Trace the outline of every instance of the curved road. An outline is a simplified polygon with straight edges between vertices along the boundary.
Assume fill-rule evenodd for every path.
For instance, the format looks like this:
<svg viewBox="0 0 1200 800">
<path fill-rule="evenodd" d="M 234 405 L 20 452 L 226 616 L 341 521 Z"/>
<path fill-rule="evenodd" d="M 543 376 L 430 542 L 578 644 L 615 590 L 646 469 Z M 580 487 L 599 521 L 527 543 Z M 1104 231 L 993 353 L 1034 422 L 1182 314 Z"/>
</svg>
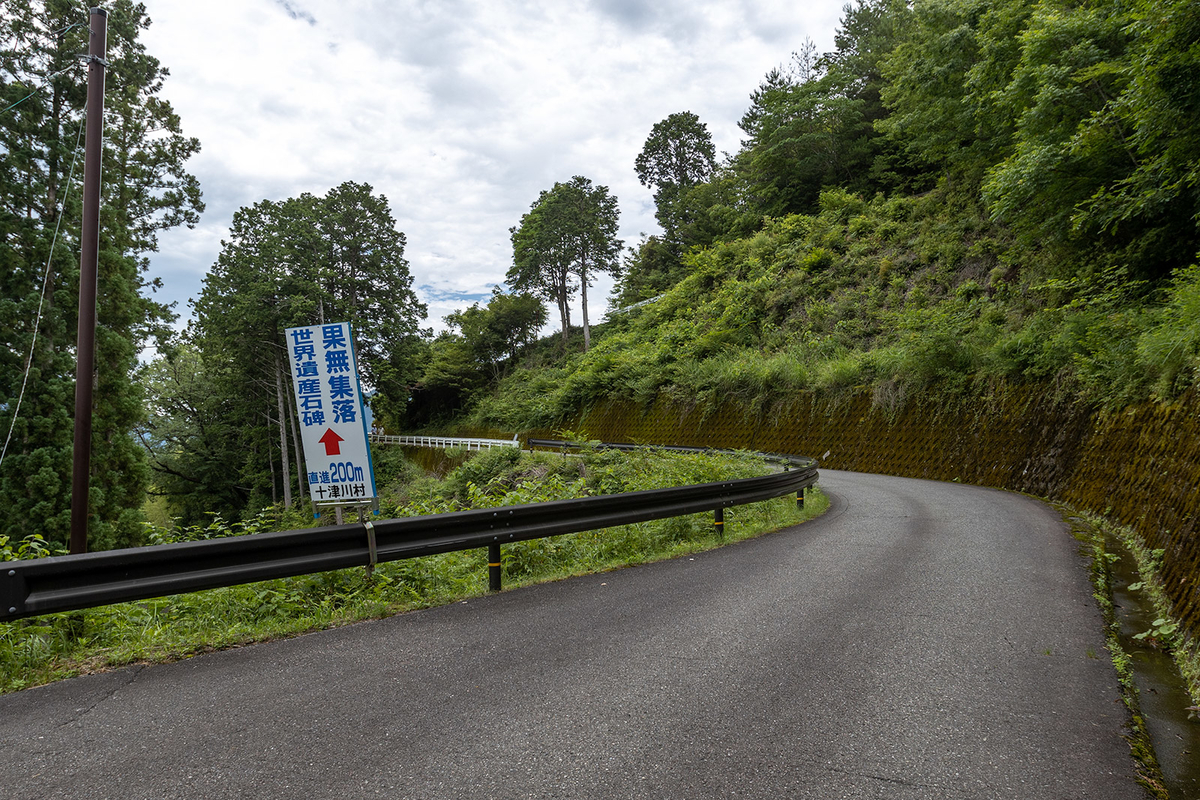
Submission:
<svg viewBox="0 0 1200 800">
<path fill-rule="evenodd" d="M 1126 715 L 1103 644 L 1102 624 L 1076 544 L 1056 513 L 1035 500 L 989 489 L 824 470 L 820 482 L 834 504 L 827 515 L 802 526 L 690 558 L 569 580 L 158 667 L 133 667 L 0 697 L 0 795 L 15 798 L 572 798 L 576 797 L 901 798 L 1143 798 L 1122 733 Z"/>
</svg>

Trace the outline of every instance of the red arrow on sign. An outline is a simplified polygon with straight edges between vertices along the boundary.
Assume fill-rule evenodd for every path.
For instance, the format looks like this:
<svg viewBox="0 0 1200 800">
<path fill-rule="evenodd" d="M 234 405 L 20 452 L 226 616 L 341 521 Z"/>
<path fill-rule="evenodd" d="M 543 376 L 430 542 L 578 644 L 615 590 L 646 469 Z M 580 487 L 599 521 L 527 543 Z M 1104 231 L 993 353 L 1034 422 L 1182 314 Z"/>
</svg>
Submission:
<svg viewBox="0 0 1200 800">
<path fill-rule="evenodd" d="M 326 447 L 326 456 L 340 455 L 340 450 L 339 443 L 345 440 L 329 428 L 325 433 L 318 441 Z"/>
</svg>

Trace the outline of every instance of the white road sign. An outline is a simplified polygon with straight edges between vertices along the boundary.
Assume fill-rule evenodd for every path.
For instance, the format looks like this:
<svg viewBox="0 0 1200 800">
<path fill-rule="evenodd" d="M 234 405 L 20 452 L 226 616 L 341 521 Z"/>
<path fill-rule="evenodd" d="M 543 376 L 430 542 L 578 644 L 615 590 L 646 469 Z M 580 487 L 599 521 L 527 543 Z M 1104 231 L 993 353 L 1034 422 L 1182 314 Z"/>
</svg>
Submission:
<svg viewBox="0 0 1200 800">
<path fill-rule="evenodd" d="M 367 436 L 367 430 L 350 323 L 335 323 L 287 329 L 285 333 L 288 349 L 312 503 L 321 505 L 365 504 L 377 496 Z"/>
</svg>

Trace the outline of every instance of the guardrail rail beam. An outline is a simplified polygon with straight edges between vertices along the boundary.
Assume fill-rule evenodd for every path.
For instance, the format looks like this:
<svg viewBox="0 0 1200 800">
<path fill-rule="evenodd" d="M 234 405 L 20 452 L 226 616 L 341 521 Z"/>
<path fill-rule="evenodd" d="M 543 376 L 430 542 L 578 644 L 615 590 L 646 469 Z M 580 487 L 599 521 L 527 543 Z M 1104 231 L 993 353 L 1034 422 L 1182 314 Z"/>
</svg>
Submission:
<svg viewBox="0 0 1200 800">
<path fill-rule="evenodd" d="M 766 500 L 796 492 L 801 504 L 804 490 L 818 482 L 815 460 L 792 458 L 792 470 L 759 477 L 722 482 L 415 517 L 321 527 L 10 562 L 0 564 L 0 621 L 351 567 L 373 566 L 377 563 L 481 547 L 489 548 L 489 586 L 500 589 L 500 544 L 620 526 L 657 519 L 711 511 L 721 526 L 724 508 Z"/>
</svg>

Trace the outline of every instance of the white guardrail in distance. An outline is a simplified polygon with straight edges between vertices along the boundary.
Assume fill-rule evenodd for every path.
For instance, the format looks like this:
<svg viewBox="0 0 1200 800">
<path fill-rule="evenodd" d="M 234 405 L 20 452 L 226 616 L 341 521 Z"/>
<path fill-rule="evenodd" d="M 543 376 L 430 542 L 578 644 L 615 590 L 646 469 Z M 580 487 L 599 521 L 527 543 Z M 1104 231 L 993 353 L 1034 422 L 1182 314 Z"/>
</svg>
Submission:
<svg viewBox="0 0 1200 800">
<path fill-rule="evenodd" d="M 462 447 L 468 450 L 481 450 L 496 447 L 511 447 L 520 448 L 520 443 L 515 436 L 512 440 L 477 438 L 389 435 L 382 434 L 369 434 L 370 443 L 387 444 L 448 449 L 456 447 Z"/>
</svg>

